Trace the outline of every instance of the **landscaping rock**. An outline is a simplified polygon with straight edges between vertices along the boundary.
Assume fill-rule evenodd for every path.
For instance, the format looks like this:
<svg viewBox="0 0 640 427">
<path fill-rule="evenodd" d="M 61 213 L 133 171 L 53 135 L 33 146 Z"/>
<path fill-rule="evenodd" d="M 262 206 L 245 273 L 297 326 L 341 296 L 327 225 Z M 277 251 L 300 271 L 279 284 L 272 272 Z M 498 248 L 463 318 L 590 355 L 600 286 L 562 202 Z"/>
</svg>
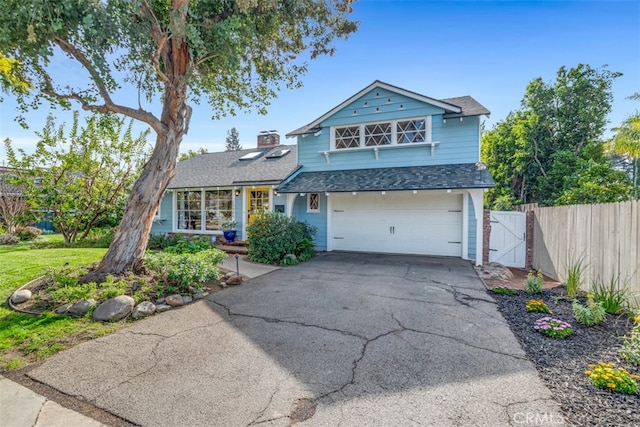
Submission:
<svg viewBox="0 0 640 427">
<path fill-rule="evenodd" d="M 32 297 L 32 292 L 29 290 L 24 289 L 22 290 L 15 291 L 11 297 L 11 301 L 15 304 L 19 304 L 27 301 L 31 299 Z"/>
<path fill-rule="evenodd" d="M 181 295 L 177 294 L 172 294 L 174 295 L 170 295 L 165 298 L 165 303 L 173 307 L 176 307 L 184 305 L 184 302 Z"/>
<path fill-rule="evenodd" d="M 156 304 L 164 304 L 165 302 L 165 298 L 163 297 L 159 298 L 156 299 Z"/>
<path fill-rule="evenodd" d="M 161 313 L 170 310 L 172 307 L 170 305 L 164 304 L 158 304 L 156 307 L 156 311 L 157 313 Z"/>
<path fill-rule="evenodd" d="M 240 285 L 243 281 L 242 276 L 234 275 L 236 276 L 231 277 L 227 279 L 226 284 L 229 286 L 233 286 Z"/>
<path fill-rule="evenodd" d="M 144 301 L 134 307 L 132 314 L 133 318 L 137 319 L 148 316 L 154 313 L 157 309 L 156 305 L 149 301 Z"/>
<path fill-rule="evenodd" d="M 236 275 L 236 272 L 230 271 L 231 272 L 227 272 L 224 277 L 226 278 L 224 279 L 227 279 Z"/>
<path fill-rule="evenodd" d="M 191 303 L 193 300 L 193 298 L 189 296 L 182 296 L 182 300 L 184 305 Z"/>
<path fill-rule="evenodd" d="M 89 310 L 93 308 L 97 305 L 97 301 L 91 298 L 89 299 L 80 301 L 73 304 L 67 309 L 66 314 L 74 316 L 81 317 L 85 315 Z"/>
<path fill-rule="evenodd" d="M 223 289 L 228 287 L 227 283 L 223 281 L 224 282 L 220 282 L 221 289 L 222 287 Z"/>
<path fill-rule="evenodd" d="M 496 262 L 491 262 L 482 266 L 481 269 L 482 277 L 486 279 L 497 279 L 508 280 L 513 278 L 513 274 L 508 267 Z"/>
<path fill-rule="evenodd" d="M 95 320 L 106 321 L 114 321 L 123 319 L 131 313 L 136 302 L 130 296 L 122 295 L 107 300 L 100 304 L 93 313 L 93 317 Z"/>
<path fill-rule="evenodd" d="M 55 309 L 54 312 L 57 314 L 63 315 L 67 314 L 69 309 L 72 305 L 73 304 L 65 304 Z"/>
<path fill-rule="evenodd" d="M 285 254 L 284 260 L 289 260 L 289 259 L 293 261 L 297 261 L 297 256 L 294 254 L 287 254 L 286 256 Z"/>
<path fill-rule="evenodd" d="M 193 299 L 199 300 L 197 299 L 202 299 L 203 297 L 204 296 L 202 291 L 197 291 L 193 293 Z"/>
</svg>

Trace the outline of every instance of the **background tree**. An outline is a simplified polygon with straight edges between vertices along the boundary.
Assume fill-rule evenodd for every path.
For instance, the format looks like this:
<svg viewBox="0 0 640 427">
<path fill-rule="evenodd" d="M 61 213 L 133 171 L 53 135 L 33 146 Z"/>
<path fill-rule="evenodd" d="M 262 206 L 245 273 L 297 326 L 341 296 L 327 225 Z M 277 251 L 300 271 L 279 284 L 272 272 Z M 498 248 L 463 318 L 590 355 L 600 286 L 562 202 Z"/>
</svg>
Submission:
<svg viewBox="0 0 640 427">
<path fill-rule="evenodd" d="M 155 148 L 133 188 L 112 244 L 98 267 L 87 280 L 99 280 L 107 274 L 119 274 L 137 266 L 142 262 L 153 218 L 169 181 L 173 178 L 181 141 L 188 130 L 191 112 L 188 100 L 206 99 L 213 108 L 213 118 L 242 109 L 254 108 L 264 114 L 269 100 L 274 97 L 281 83 L 290 88 L 300 86 L 299 76 L 306 71 L 306 63 L 300 57 L 313 59 L 319 55 L 334 53 L 333 41 L 337 37 L 345 37 L 356 30 L 357 25 L 347 19 L 353 0 L 244 0 L 232 1 L 204 0 L 114 0 L 92 1 L 60 0 L 2 0 L 0 4 L 0 52 L 18 61 L 35 90 L 17 97 L 23 111 L 38 106 L 41 97 L 67 107 L 72 102 L 78 102 L 84 110 L 122 114 L 145 123 L 156 133 Z M 54 75 L 51 58 L 60 52 L 84 69 L 89 80 L 75 79 L 74 86 L 66 85 L 68 80 Z M 115 100 L 114 92 L 126 84 L 140 95 L 137 105 L 124 105 Z M 160 100 L 155 114 L 141 105 L 142 97 L 149 101 Z"/>
<path fill-rule="evenodd" d="M 196 150 L 189 150 L 185 153 L 180 154 L 178 161 L 182 161 L 194 157 L 198 155 L 207 153 L 207 150 L 202 147 Z"/>
<path fill-rule="evenodd" d="M 102 222 L 111 222 L 121 214 L 130 189 L 138 175 L 145 156 L 147 130 L 134 139 L 131 133 L 133 121 L 125 128 L 123 119 L 111 114 L 95 114 L 87 119 L 84 127 L 80 128 L 78 116 L 76 111 L 70 132 L 66 136 L 63 125 L 56 129 L 53 117 L 49 116 L 33 154 L 28 154 L 21 149 L 16 152 L 8 138 L 5 143 L 9 165 L 24 172 L 18 184 L 24 189 L 23 197 L 28 200 L 31 207 L 43 212 L 51 212 L 53 223 L 68 243 L 85 238 L 94 226 Z"/>
<path fill-rule="evenodd" d="M 225 142 L 225 151 L 236 151 L 243 150 L 239 140 L 239 134 L 236 128 L 232 127 L 228 132 Z"/>
<path fill-rule="evenodd" d="M 19 183 L 22 171 L 11 168 L 0 166 L 0 224 L 5 228 L 7 233 L 15 235 L 16 227 L 23 224 L 29 212 L 29 206 L 23 197 L 23 190 Z"/>
<path fill-rule="evenodd" d="M 614 154 L 623 157 L 625 161 L 629 166 L 629 171 L 635 190 L 635 196 L 640 199 L 640 112 L 637 111 L 624 121 L 616 130 L 616 134 L 609 143 L 608 148 Z M 628 98 L 640 101 L 640 93 L 636 93 Z"/>
<path fill-rule="evenodd" d="M 553 83 L 546 83 L 539 77 L 528 84 L 519 110 L 511 113 L 506 119 L 498 123 L 482 136 L 482 159 L 488 166 L 496 182 L 496 187 L 487 193 L 487 204 L 493 208 L 511 209 L 514 204 L 537 202 L 543 205 L 602 202 L 625 200 L 629 198 L 629 181 L 614 171 L 604 149 L 603 134 L 607 121 L 606 117 L 611 109 L 612 95 L 611 88 L 613 80 L 622 74 L 605 69 L 594 69 L 587 65 L 580 64 L 571 70 L 561 66 Z M 609 189 L 604 192 L 600 191 L 588 192 L 596 188 Z M 589 193 L 590 197 L 580 198 Z"/>
</svg>

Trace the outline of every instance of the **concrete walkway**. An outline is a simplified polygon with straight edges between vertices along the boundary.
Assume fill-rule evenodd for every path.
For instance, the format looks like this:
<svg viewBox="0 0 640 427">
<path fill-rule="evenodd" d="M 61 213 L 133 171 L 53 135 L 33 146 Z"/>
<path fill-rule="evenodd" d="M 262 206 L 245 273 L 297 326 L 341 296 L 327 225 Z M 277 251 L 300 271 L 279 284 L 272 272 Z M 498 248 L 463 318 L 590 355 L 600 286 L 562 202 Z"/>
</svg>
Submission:
<svg viewBox="0 0 640 427">
<path fill-rule="evenodd" d="M 240 255 L 236 258 L 234 254 L 231 254 L 221 262 L 220 265 L 224 270 L 235 272 L 239 271 L 240 274 L 249 278 L 254 278 L 279 269 L 279 267 L 256 263 L 249 261 L 246 257 L 246 255 Z"/>
<path fill-rule="evenodd" d="M 468 262 L 451 258 L 332 253 L 321 255 L 301 265 L 274 271 L 185 307 L 147 318 L 120 332 L 85 343 L 57 354 L 27 374 L 32 378 L 141 426 L 288 426 L 292 424 L 307 426 L 386 426 L 397 425 L 470 426 L 563 425 L 560 410 Z"/>
<path fill-rule="evenodd" d="M 99 427 L 104 425 L 94 420 L 69 409 L 65 408 L 54 402 L 45 398 L 29 389 L 6 378 L 0 376 L 0 427 L 68 427 L 72 426 Z"/>
</svg>

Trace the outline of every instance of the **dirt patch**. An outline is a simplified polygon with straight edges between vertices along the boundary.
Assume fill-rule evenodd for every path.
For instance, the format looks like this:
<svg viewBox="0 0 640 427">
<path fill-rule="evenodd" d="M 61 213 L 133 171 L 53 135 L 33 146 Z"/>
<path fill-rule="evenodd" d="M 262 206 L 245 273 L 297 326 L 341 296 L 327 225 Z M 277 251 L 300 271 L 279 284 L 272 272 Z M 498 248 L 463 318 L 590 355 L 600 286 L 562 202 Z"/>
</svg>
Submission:
<svg viewBox="0 0 640 427">
<path fill-rule="evenodd" d="M 508 279 L 496 278 L 485 278 L 479 274 L 488 289 L 490 290 L 496 287 L 505 287 L 518 290 L 523 290 L 527 280 L 527 276 L 531 270 L 522 269 L 510 267 L 503 267 L 509 270 L 512 276 Z M 543 289 L 552 289 L 558 287 L 563 286 L 563 283 L 554 280 L 548 277 L 543 275 Z"/>
</svg>

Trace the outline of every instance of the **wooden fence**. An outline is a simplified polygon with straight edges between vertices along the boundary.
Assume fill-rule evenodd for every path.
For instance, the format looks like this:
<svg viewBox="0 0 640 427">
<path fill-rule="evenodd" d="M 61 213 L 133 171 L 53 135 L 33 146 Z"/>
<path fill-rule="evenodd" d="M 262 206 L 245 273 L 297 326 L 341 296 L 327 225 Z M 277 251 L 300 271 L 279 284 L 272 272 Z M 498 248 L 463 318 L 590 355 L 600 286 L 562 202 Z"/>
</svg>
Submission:
<svg viewBox="0 0 640 427">
<path fill-rule="evenodd" d="M 580 259 L 584 261 L 586 270 L 582 277 L 583 290 L 588 290 L 593 280 L 602 280 L 607 285 L 612 278 L 620 274 L 621 282 L 626 282 L 631 291 L 640 294 L 640 200 L 626 202 L 589 205 L 576 205 L 553 207 L 535 208 L 533 251 L 533 267 L 552 278 L 565 282 L 568 268 Z"/>
</svg>

